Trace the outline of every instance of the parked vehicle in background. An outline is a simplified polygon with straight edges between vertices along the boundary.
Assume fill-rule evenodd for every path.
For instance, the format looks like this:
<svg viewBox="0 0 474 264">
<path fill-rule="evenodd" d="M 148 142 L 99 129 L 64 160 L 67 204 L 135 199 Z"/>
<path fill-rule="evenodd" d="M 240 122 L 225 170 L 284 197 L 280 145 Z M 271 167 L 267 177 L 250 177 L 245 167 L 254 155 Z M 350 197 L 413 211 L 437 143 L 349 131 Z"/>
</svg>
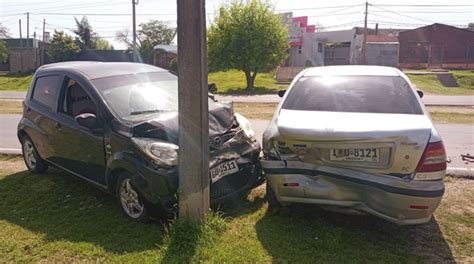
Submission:
<svg viewBox="0 0 474 264">
<path fill-rule="evenodd" d="M 177 77 L 165 70 L 150 65 L 129 63 L 72 62 L 45 65 L 38 69 L 25 99 L 23 116 L 18 126 L 18 137 L 22 145 L 24 159 L 29 170 L 35 173 L 44 173 L 50 164 L 65 170 L 107 192 L 115 194 L 122 211 L 130 218 L 140 220 L 158 212 L 173 214 L 176 209 L 178 181 L 178 102 Z M 233 111 L 232 103 L 220 103 L 209 98 L 210 198 L 215 203 L 240 192 L 248 190 L 262 182 L 259 158 L 261 148 L 247 119 Z"/>
<path fill-rule="evenodd" d="M 398 224 L 416 224 L 428 222 L 441 201 L 444 191 L 444 179 L 446 167 L 446 155 L 442 140 L 432 123 L 420 97 L 407 77 L 399 69 L 377 66 L 329 66 L 306 69 L 296 76 L 286 93 L 280 93 L 283 98 L 263 136 L 264 160 L 262 164 L 267 180 L 267 195 L 270 209 L 274 210 L 291 203 L 304 203 L 317 204 L 329 209 L 351 213 L 358 212 L 369 213 Z"/>
</svg>

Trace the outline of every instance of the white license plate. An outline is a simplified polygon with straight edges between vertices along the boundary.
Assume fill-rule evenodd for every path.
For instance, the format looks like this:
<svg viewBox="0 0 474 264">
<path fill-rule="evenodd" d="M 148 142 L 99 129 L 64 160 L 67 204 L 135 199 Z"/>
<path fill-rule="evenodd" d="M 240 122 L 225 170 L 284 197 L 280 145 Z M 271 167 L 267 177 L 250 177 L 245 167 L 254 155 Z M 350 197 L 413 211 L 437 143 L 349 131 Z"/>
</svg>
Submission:
<svg viewBox="0 0 474 264">
<path fill-rule="evenodd" d="M 330 150 L 330 160 L 337 161 L 350 161 L 371 162 L 380 162 L 380 149 L 376 148 L 335 148 Z"/>
<path fill-rule="evenodd" d="M 222 163 L 211 169 L 210 170 L 210 175 L 212 182 L 214 182 L 227 175 L 232 174 L 239 171 L 237 170 L 239 170 L 237 162 L 234 160 Z"/>
</svg>

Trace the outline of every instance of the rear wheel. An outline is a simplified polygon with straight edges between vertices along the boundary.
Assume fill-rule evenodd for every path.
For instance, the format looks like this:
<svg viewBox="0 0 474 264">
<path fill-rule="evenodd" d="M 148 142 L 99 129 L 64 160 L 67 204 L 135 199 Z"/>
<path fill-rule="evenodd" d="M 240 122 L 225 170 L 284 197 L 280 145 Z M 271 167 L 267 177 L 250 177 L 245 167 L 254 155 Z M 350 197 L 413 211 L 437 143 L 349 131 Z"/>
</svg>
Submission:
<svg viewBox="0 0 474 264">
<path fill-rule="evenodd" d="M 267 180 L 266 187 L 266 197 L 268 204 L 268 209 L 271 213 L 276 214 L 278 214 L 284 207 L 278 200 L 273 190 Z"/>
<path fill-rule="evenodd" d="M 45 172 L 48 168 L 48 163 L 40 157 L 37 150 L 30 137 L 26 135 L 22 137 L 22 152 L 24 161 L 29 171 L 30 171 L 36 174 L 41 174 Z"/>
<path fill-rule="evenodd" d="M 117 182 L 116 189 L 116 195 L 118 203 L 123 213 L 129 218 L 136 221 L 145 221 L 149 219 L 148 213 L 143 199 L 132 185 L 130 176 L 123 174 L 119 177 Z"/>
</svg>

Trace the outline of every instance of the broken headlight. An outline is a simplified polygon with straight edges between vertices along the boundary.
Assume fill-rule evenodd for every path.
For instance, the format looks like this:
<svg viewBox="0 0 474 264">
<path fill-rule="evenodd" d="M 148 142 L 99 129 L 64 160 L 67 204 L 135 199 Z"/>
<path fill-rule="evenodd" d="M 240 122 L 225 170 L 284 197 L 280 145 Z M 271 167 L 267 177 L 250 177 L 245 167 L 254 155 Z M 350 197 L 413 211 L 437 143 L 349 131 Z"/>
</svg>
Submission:
<svg viewBox="0 0 474 264">
<path fill-rule="evenodd" d="M 155 139 L 141 138 L 132 138 L 132 140 L 146 155 L 152 159 L 155 164 L 159 165 L 172 166 L 176 166 L 178 161 L 178 151 L 179 147 L 177 145 L 170 143 L 159 141 Z"/>
<path fill-rule="evenodd" d="M 235 113 L 235 117 L 240 127 L 244 132 L 248 138 L 254 139 L 255 137 L 255 133 L 253 129 L 249 120 L 243 116 L 237 113 Z"/>
</svg>

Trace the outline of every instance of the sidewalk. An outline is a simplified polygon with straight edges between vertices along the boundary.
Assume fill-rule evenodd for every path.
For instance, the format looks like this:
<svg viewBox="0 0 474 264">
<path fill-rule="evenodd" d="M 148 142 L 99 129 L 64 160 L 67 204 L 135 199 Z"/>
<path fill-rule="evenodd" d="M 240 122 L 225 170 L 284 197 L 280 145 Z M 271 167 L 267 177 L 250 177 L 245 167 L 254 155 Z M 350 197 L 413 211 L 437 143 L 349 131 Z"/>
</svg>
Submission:
<svg viewBox="0 0 474 264">
<path fill-rule="evenodd" d="M 456 106 L 474 106 L 474 96 L 456 96 L 434 95 L 425 95 L 422 100 L 425 105 L 430 105 L 437 106 L 435 105 Z M 276 94 L 250 95 L 230 95 L 216 94 L 215 96 L 217 100 L 222 101 L 230 101 L 242 103 L 277 103 L 280 101 L 280 97 Z M 0 91 L 0 99 L 23 99 L 27 92 Z"/>
</svg>

